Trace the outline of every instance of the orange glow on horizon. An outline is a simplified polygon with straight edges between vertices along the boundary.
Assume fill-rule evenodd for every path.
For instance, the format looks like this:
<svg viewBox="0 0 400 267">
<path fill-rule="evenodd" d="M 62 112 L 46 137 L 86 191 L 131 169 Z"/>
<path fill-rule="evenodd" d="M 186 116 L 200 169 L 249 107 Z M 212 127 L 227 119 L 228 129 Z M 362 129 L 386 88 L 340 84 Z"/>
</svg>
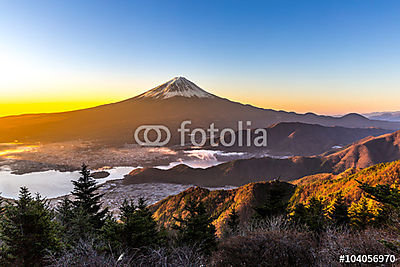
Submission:
<svg viewBox="0 0 400 267">
<path fill-rule="evenodd" d="M 0 103 L 0 117 L 27 114 L 50 113 L 64 112 L 88 108 L 110 103 L 118 101 L 116 100 L 106 100 L 86 101 L 82 102 L 70 100 L 68 101 L 58 101 L 54 101 L 44 102 L 27 102 L 5 103 Z"/>
<path fill-rule="evenodd" d="M 354 112 L 359 113 L 367 113 L 377 111 L 389 111 L 398 110 L 397 98 L 393 97 L 388 99 L 387 95 L 382 94 L 372 98 L 367 93 L 361 94 L 357 91 L 349 90 L 345 93 L 331 90 L 314 90 L 300 94 L 301 88 L 292 88 L 288 86 L 272 85 L 261 89 L 246 91 L 245 87 L 257 88 L 257 85 L 232 85 L 223 83 L 218 85 L 210 83 L 199 86 L 207 91 L 221 97 L 245 104 L 267 109 L 282 110 L 289 112 L 305 113 L 310 112 L 322 115 L 336 115 Z M 132 82 L 128 83 L 109 84 L 105 82 L 100 86 L 59 86 L 57 90 L 44 87 L 27 89 L 8 89 L 3 92 L 0 86 L 0 92 L 3 97 L 0 101 L 0 117 L 25 114 L 52 113 L 78 110 L 121 101 L 140 94 L 162 82 L 158 81 L 149 81 L 145 84 Z"/>
<path fill-rule="evenodd" d="M 314 100 L 302 101 L 302 99 L 284 99 L 268 98 L 253 98 L 239 99 L 234 96 L 231 100 L 267 109 L 282 110 L 290 112 L 304 113 L 311 112 L 323 115 L 335 115 L 353 112 L 362 113 L 366 113 L 377 110 L 382 111 L 391 110 L 378 105 L 369 106 L 367 111 L 363 105 L 358 105 L 350 101 L 332 102 L 330 105 L 325 102 L 319 102 Z M 63 112 L 83 109 L 116 102 L 124 100 L 124 98 L 120 99 L 100 99 L 92 101 L 77 101 L 69 100 L 67 101 L 57 100 L 42 102 L 29 102 L 25 100 L 24 102 L 16 102 L 0 103 L 0 117 L 26 114 L 49 113 Z"/>
</svg>

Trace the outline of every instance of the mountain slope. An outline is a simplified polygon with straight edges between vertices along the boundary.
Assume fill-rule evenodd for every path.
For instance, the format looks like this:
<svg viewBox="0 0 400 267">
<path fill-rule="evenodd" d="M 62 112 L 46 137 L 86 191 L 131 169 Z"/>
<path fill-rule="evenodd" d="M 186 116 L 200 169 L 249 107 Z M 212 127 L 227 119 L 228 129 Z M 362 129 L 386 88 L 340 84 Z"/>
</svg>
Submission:
<svg viewBox="0 0 400 267">
<path fill-rule="evenodd" d="M 214 219 L 213 223 L 217 228 L 220 235 L 226 225 L 228 217 L 234 207 L 238 213 L 242 222 L 248 221 L 254 213 L 254 207 L 260 206 L 264 204 L 268 201 L 271 190 L 278 190 L 284 193 L 281 201 L 286 201 L 290 199 L 289 204 L 289 209 L 298 203 L 307 203 L 311 197 L 321 198 L 328 206 L 333 203 L 338 194 L 342 194 L 349 204 L 356 202 L 362 197 L 363 191 L 358 187 L 360 182 L 364 182 L 374 186 L 378 184 L 392 184 L 398 187 L 400 182 L 400 160 L 394 162 L 378 164 L 364 169 L 359 169 L 353 168 L 337 175 L 326 173 L 308 176 L 295 181 L 291 184 L 277 181 L 263 182 L 258 182 L 247 184 L 232 190 L 218 190 L 212 191 L 199 187 L 192 187 L 176 195 L 169 197 L 150 206 L 150 208 L 154 213 L 154 217 L 165 226 L 168 227 L 174 223 L 174 217 L 185 217 L 184 206 L 190 200 L 198 202 L 202 201 Z"/>
<path fill-rule="evenodd" d="M 358 128 L 373 127 L 395 130 L 400 129 L 400 123 L 370 120 L 359 115 L 347 115 L 340 118 L 310 114 L 301 114 L 257 108 L 249 105 L 245 105 L 220 98 L 206 92 L 184 78 L 176 78 L 139 96 L 119 102 L 86 109 L 69 112 L 12 116 L 0 118 L 0 142 L 10 142 L 17 140 L 24 142 L 57 142 L 75 140 L 86 140 L 104 142 L 108 144 L 114 144 L 133 143 L 133 133 L 140 125 L 159 124 L 167 126 L 172 133 L 171 145 L 179 143 L 179 136 L 176 130 L 183 120 L 192 120 L 191 128 L 208 128 L 211 123 L 215 123 L 216 128 L 231 128 L 237 130 L 237 121 L 251 121 L 254 128 L 262 128 L 278 122 L 300 122 L 317 124 L 329 126 L 360 127 Z"/>
<path fill-rule="evenodd" d="M 199 187 L 192 187 L 176 195 L 167 198 L 150 206 L 150 210 L 153 211 L 153 217 L 167 227 L 171 226 L 174 222 L 174 217 L 178 217 L 182 216 L 183 218 L 187 215 L 184 211 L 185 206 L 189 200 L 197 202 L 202 201 L 214 219 L 213 223 L 216 227 L 220 235 L 233 208 L 237 211 L 240 216 L 242 222 L 248 221 L 254 213 L 254 207 L 261 206 L 267 201 L 271 190 L 278 190 L 283 193 L 282 201 L 288 201 L 294 192 L 295 186 L 287 183 L 279 182 L 260 182 L 248 184 L 238 188 L 230 190 L 218 190 L 212 191 Z"/>
<path fill-rule="evenodd" d="M 326 156 L 326 158 L 334 167 L 332 172 L 338 173 L 347 169 L 355 167 L 358 168 L 364 168 L 383 162 L 388 162 L 400 159 L 400 131 L 384 135 L 377 137 L 370 137 L 362 140 L 338 152 Z"/>
<path fill-rule="evenodd" d="M 146 168 L 134 170 L 130 174 L 125 176 L 123 183 L 126 184 L 147 183 L 152 182 L 187 184 L 193 184 L 201 186 L 214 187 L 229 185 L 240 186 L 252 182 L 278 179 L 288 181 L 311 174 L 322 172 L 329 172 L 332 168 L 323 166 L 319 157 L 296 157 L 285 159 L 275 159 L 267 157 L 265 158 L 257 158 L 236 160 L 205 169 L 195 169 L 182 164 L 168 170 L 162 170 L 154 168 Z"/>
<path fill-rule="evenodd" d="M 363 194 L 363 191 L 358 187 L 360 183 L 358 182 L 367 183 L 373 186 L 380 184 L 386 184 L 399 185 L 400 181 L 400 160 L 387 163 L 382 163 L 363 169 L 351 168 L 342 173 L 336 175 L 324 173 L 324 174 L 313 175 L 302 178 L 293 182 L 293 184 L 297 186 L 296 191 L 291 200 L 292 205 L 299 203 L 305 203 L 312 197 L 321 198 L 329 204 L 333 202 L 339 193 L 343 194 L 348 203 L 357 202 Z"/>
<path fill-rule="evenodd" d="M 127 184 L 151 182 L 167 182 L 187 184 L 194 184 L 204 186 L 243 185 L 252 182 L 277 179 L 278 178 L 284 181 L 291 181 L 309 175 L 320 173 L 332 173 L 337 174 L 344 171 L 349 168 L 365 168 L 376 164 L 400 159 L 400 131 L 376 137 L 367 138 L 349 146 L 341 150 L 331 154 L 307 157 L 296 157 L 280 159 L 266 157 L 262 158 L 243 159 L 229 162 L 205 169 L 194 169 L 181 164 L 169 170 L 162 170 L 151 168 L 146 168 L 134 171 L 125 177 L 123 183 Z"/>
</svg>

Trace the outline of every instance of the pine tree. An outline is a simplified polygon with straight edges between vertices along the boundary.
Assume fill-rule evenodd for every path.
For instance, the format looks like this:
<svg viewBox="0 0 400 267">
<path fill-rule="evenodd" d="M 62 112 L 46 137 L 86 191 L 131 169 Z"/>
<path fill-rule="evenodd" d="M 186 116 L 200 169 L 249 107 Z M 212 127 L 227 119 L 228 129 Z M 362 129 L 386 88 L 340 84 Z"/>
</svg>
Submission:
<svg viewBox="0 0 400 267">
<path fill-rule="evenodd" d="M 103 236 L 107 241 L 114 251 L 128 248 L 129 249 L 160 245 L 162 242 L 164 237 L 162 232 L 158 230 L 157 224 L 154 219 L 143 198 L 139 198 L 137 206 L 131 199 L 129 202 L 125 199 L 120 209 L 121 214 L 120 217 L 121 224 L 112 218 L 108 219 L 102 229 Z"/>
<path fill-rule="evenodd" d="M 374 187 L 364 183 L 358 186 L 368 194 L 365 196 L 380 203 L 380 206 L 377 212 L 375 220 L 375 225 L 391 225 L 391 223 L 399 220 L 400 216 L 400 190 L 389 185 L 378 185 Z"/>
<path fill-rule="evenodd" d="M 364 183 L 359 186 L 363 191 L 367 193 L 367 197 L 372 199 L 383 204 L 389 205 L 396 209 L 400 210 L 400 190 L 396 188 L 394 188 L 389 185 L 378 185 L 374 187 L 369 185 L 365 183 Z"/>
<path fill-rule="evenodd" d="M 341 194 L 339 194 L 331 208 L 329 215 L 333 223 L 338 226 L 341 226 L 349 224 L 350 220 L 348 210 L 349 207 Z"/>
<path fill-rule="evenodd" d="M 228 224 L 229 231 L 232 233 L 236 233 L 238 230 L 240 222 L 240 218 L 238 213 L 237 213 L 235 208 L 234 207 L 229 215 L 227 224 Z"/>
<path fill-rule="evenodd" d="M 183 243 L 189 245 L 197 245 L 203 253 L 210 254 L 216 247 L 216 231 L 215 227 L 212 223 L 212 219 L 206 210 L 205 206 L 202 202 L 196 203 L 191 200 L 185 206 L 184 210 L 188 212 L 187 217 L 183 219 L 181 218 L 174 218 L 179 224 L 173 227 L 178 230 L 179 238 L 180 243 Z"/>
<path fill-rule="evenodd" d="M 161 235 L 157 228 L 157 224 L 154 219 L 149 209 L 148 209 L 144 198 L 139 198 L 137 207 L 132 201 L 129 203 L 125 200 L 121 208 L 121 220 L 124 224 L 124 234 L 126 238 L 126 244 L 132 247 L 139 248 L 145 246 L 152 246 L 160 244 L 161 240 Z"/>
<path fill-rule="evenodd" d="M 263 206 L 253 208 L 256 212 L 256 218 L 263 219 L 278 215 L 285 213 L 288 203 L 285 199 L 285 195 L 287 194 L 286 189 L 275 186 L 271 188 L 267 195 L 267 199 Z"/>
<path fill-rule="evenodd" d="M 74 214 L 73 207 L 71 200 L 68 199 L 68 197 L 64 197 L 61 202 L 56 208 L 56 218 L 59 223 L 60 223 L 63 243 L 68 245 L 72 243 L 73 238 L 75 234 L 73 230 L 74 226 L 73 222 L 74 218 Z"/>
<path fill-rule="evenodd" d="M 72 202 L 68 197 L 64 197 L 61 202 L 56 208 L 57 216 L 57 218 L 61 224 L 67 227 L 72 223 L 73 217 L 73 206 Z"/>
<path fill-rule="evenodd" d="M 309 201 L 308 205 L 307 206 L 307 212 L 306 223 L 310 229 L 311 231 L 318 232 L 322 231 L 324 229 L 326 221 L 325 212 L 325 207 L 321 200 L 314 197 L 312 197 Z"/>
<path fill-rule="evenodd" d="M 110 217 L 106 219 L 104 224 L 100 231 L 101 233 L 101 238 L 105 241 L 105 245 L 104 250 L 113 253 L 119 253 L 125 250 L 126 250 L 127 245 L 125 241 L 126 240 L 126 236 L 124 234 L 124 224 L 119 222 L 113 217 L 110 216 Z"/>
<path fill-rule="evenodd" d="M 97 183 L 97 181 L 90 176 L 90 172 L 84 163 L 80 172 L 82 176 L 76 181 L 72 181 L 74 188 L 72 192 L 71 192 L 74 198 L 72 202 L 75 210 L 75 212 L 84 213 L 87 215 L 89 220 L 88 223 L 94 227 L 94 229 L 100 229 L 103 225 L 106 218 L 108 214 L 108 208 L 101 210 L 101 203 L 100 199 L 104 195 L 96 192 L 100 187 Z"/>
<path fill-rule="evenodd" d="M 358 203 L 354 203 L 351 207 L 350 206 L 349 213 L 351 224 L 352 226 L 357 228 L 364 229 L 368 226 L 373 224 L 374 222 L 374 215 L 368 204 L 367 198 L 363 197 Z"/>
<path fill-rule="evenodd" d="M 292 214 L 291 219 L 297 223 L 305 225 L 312 231 L 317 232 L 321 232 L 325 227 L 326 223 L 325 210 L 325 206 L 321 200 L 313 197 L 309 201 L 307 207 L 300 203 L 295 206 L 293 216 Z"/>
<path fill-rule="evenodd" d="M 302 225 L 306 224 L 306 220 L 307 212 L 305 205 L 302 203 L 297 203 L 293 209 L 293 212 L 291 216 L 290 215 L 290 219 L 298 224 Z"/>
<path fill-rule="evenodd" d="M 400 190 L 389 185 L 378 185 L 374 187 L 369 185 L 363 182 L 359 187 L 365 192 L 367 193 L 367 197 L 376 201 L 380 203 L 381 207 L 377 210 L 377 214 L 374 219 L 374 225 L 380 226 L 383 225 L 389 226 L 391 228 L 398 231 L 398 222 L 400 215 Z M 400 251 L 400 246 L 399 242 L 386 240 L 380 240 L 384 245 L 393 251 L 396 252 Z M 371 215 L 367 219 L 371 219 Z"/>
<path fill-rule="evenodd" d="M 58 251 L 61 247 L 58 237 L 58 226 L 54 220 L 54 214 L 50 209 L 47 201 L 38 195 L 33 198 L 26 187 L 21 187 L 19 197 L 15 202 L 6 204 L 4 208 L 4 213 L 0 222 L 0 237 L 3 243 L 1 252 L 3 259 L 7 260 L 7 265 L 22 266 L 40 266 L 44 265 L 44 258 L 48 251 Z"/>
<path fill-rule="evenodd" d="M 62 235 L 63 243 L 69 247 L 74 246 L 79 240 L 83 240 L 87 239 L 92 238 L 96 235 L 96 229 L 92 224 L 89 216 L 84 209 L 80 206 L 74 206 L 72 201 L 65 197 L 62 201 L 60 205 L 57 206 L 56 211 L 56 217 L 61 226 Z"/>
</svg>

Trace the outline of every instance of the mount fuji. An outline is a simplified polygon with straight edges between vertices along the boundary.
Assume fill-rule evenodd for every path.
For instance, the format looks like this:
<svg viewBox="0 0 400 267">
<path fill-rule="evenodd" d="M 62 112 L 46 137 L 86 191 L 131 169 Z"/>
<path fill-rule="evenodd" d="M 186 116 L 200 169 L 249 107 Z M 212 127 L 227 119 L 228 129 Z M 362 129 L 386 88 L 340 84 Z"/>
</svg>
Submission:
<svg viewBox="0 0 400 267">
<path fill-rule="evenodd" d="M 134 143 L 133 133 L 138 126 L 145 125 L 166 125 L 171 131 L 172 137 L 169 145 L 178 144 L 178 136 L 177 130 L 183 120 L 192 120 L 191 128 L 199 128 L 207 129 L 212 122 L 217 129 L 230 128 L 237 130 L 238 121 L 251 121 L 252 128 L 264 128 L 279 122 L 297 122 L 322 125 L 323 126 L 338 126 L 354 128 L 365 128 L 372 127 L 393 130 L 400 129 L 400 123 L 383 121 L 371 120 L 357 114 L 350 114 L 340 117 L 321 116 L 311 113 L 301 114 L 290 112 L 265 109 L 243 104 L 219 97 L 204 90 L 192 82 L 183 77 L 176 77 L 165 83 L 135 97 L 122 101 L 90 108 L 67 112 L 42 114 L 32 114 L 6 117 L 0 118 L 0 142 L 12 142 L 16 140 L 23 142 L 40 142 L 45 143 L 78 140 L 83 140 L 95 141 L 108 144 L 117 144 Z"/>
<path fill-rule="evenodd" d="M 216 98 L 216 96 L 207 92 L 199 87 L 195 84 L 183 77 L 176 77 L 171 80 L 144 93 L 136 97 L 137 99 L 146 98 L 162 99 L 166 99 L 178 96 L 190 98 Z"/>
</svg>

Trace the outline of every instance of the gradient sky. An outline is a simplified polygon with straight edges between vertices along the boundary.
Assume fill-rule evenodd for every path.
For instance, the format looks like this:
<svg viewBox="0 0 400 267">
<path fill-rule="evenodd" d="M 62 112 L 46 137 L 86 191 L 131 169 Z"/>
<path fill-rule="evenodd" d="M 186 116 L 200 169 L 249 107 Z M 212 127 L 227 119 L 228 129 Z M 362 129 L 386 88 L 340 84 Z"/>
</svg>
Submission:
<svg viewBox="0 0 400 267">
<path fill-rule="evenodd" d="M 26 1 L 18 0 L 12 1 L 0 0 L 0 116 L 25 113 L 71 110 L 124 99 L 136 95 L 176 76 L 184 76 L 204 89 L 221 96 L 262 107 L 301 112 L 314 112 L 324 114 L 400 110 L 400 1 L 371 0 L 261 1 L 86 1 L 74 0 L 56 1 L 46 0 Z"/>
</svg>

